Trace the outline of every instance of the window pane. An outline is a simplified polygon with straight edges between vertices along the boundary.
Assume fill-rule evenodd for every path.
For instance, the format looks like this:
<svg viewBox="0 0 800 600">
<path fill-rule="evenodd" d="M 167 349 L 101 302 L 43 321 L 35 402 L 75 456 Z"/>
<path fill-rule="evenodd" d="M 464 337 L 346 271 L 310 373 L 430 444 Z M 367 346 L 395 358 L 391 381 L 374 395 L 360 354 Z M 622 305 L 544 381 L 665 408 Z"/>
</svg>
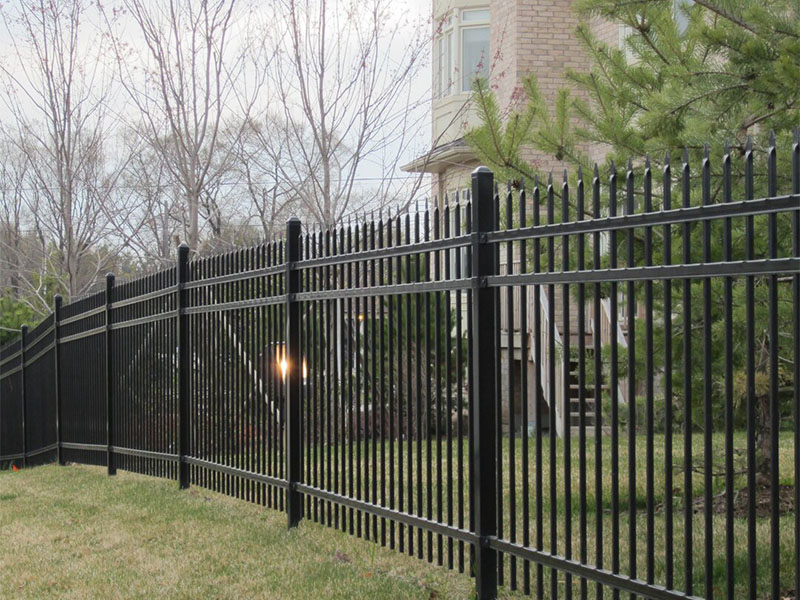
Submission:
<svg viewBox="0 0 800 600">
<path fill-rule="evenodd" d="M 487 76 L 489 72 L 489 27 L 476 27 L 462 29 L 462 91 L 469 91 L 473 80 L 478 76 L 483 77 Z"/>
<path fill-rule="evenodd" d="M 445 62 L 444 49 L 444 45 L 445 41 L 443 37 L 438 40 L 437 73 L 438 78 L 437 85 L 437 96 L 440 97 L 443 95 L 444 91 L 445 74 L 444 69 Z"/>
<path fill-rule="evenodd" d="M 489 9 L 478 9 L 476 10 L 468 10 L 462 11 L 461 16 L 462 22 L 472 22 L 489 21 Z"/>
<path fill-rule="evenodd" d="M 453 59 L 452 55 L 453 51 L 453 46 L 452 42 L 453 38 L 453 33 L 451 32 L 446 35 L 445 51 L 446 59 L 446 71 L 444 80 L 444 94 L 448 95 L 452 92 L 453 64 Z"/>
</svg>

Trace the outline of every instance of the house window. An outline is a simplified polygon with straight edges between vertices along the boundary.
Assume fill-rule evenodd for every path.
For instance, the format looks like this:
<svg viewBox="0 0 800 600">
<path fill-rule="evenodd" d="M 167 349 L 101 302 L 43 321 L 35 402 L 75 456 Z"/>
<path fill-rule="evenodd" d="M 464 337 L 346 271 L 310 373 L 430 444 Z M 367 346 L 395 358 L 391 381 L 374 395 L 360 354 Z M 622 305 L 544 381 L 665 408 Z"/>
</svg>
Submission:
<svg viewBox="0 0 800 600">
<path fill-rule="evenodd" d="M 435 93 L 436 98 L 442 98 L 455 93 L 470 92 L 473 81 L 477 76 L 486 77 L 489 72 L 489 10 L 485 8 L 456 11 L 442 20 L 442 27 L 434 45 Z"/>
<path fill-rule="evenodd" d="M 453 66 L 453 17 L 451 16 L 444 21 L 441 35 L 436 42 L 437 80 L 437 97 L 449 96 L 452 92 Z"/>
<path fill-rule="evenodd" d="M 489 9 L 463 10 L 461 16 L 462 26 L 461 31 L 461 92 L 470 92 L 474 80 L 478 77 L 486 77 L 489 73 Z"/>
</svg>

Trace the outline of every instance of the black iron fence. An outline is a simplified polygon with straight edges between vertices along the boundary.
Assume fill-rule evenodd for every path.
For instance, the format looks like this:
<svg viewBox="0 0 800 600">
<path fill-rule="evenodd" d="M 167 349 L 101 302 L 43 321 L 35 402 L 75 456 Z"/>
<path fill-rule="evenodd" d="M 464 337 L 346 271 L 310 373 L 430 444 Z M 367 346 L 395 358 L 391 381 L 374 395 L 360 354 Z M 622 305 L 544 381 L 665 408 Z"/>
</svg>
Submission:
<svg viewBox="0 0 800 600">
<path fill-rule="evenodd" d="M 109 275 L 105 291 L 62 307 L 58 301 L 53 315 L 0 350 L 0 459 L 5 465 L 52 461 L 88 463 L 175 479 L 287 511 L 290 526 L 306 518 L 475 576 L 478 598 L 494 598 L 499 584 L 541 598 L 635 595 L 652 598 L 791 598 L 799 588 L 800 392 L 800 143 L 789 151 L 790 177 L 779 178 L 775 143 L 756 155 L 750 145 L 735 157 L 727 149 L 714 169 L 707 157 L 695 173 L 685 159 L 673 173 L 668 158 L 656 174 L 649 161 L 629 165 L 621 182 L 616 171 L 498 192 L 488 169 L 477 169 L 472 176 L 472 202 L 318 232 L 302 232 L 299 220 L 289 221 L 285 240 L 193 261 L 182 247 L 175 268 L 120 284 Z"/>
</svg>

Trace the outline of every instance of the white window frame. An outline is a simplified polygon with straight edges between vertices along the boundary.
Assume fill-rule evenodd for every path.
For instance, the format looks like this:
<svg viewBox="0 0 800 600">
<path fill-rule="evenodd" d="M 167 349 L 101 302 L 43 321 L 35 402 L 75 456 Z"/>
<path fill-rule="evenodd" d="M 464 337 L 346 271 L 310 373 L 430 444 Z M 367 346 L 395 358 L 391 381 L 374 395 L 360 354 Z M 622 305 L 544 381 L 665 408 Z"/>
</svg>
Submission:
<svg viewBox="0 0 800 600">
<path fill-rule="evenodd" d="M 453 80 L 454 49 L 453 45 L 455 16 L 451 15 L 444 17 L 440 35 L 435 39 L 436 65 L 437 69 L 436 76 L 436 98 L 443 98 L 452 94 Z"/>
<path fill-rule="evenodd" d="M 442 17 L 442 25 L 438 35 L 434 41 L 435 97 L 440 99 L 459 94 L 470 93 L 471 87 L 463 90 L 464 76 L 462 55 L 463 53 L 463 32 L 468 29 L 486 28 L 490 27 L 490 14 L 488 18 L 465 21 L 464 14 L 485 11 L 489 14 L 489 6 L 478 6 L 460 9 L 453 9 L 451 13 Z M 490 60 L 488 55 L 485 60 Z"/>
<path fill-rule="evenodd" d="M 463 64 L 464 32 L 468 30 L 481 29 L 485 28 L 490 35 L 489 25 L 490 21 L 489 17 L 483 19 L 464 21 L 464 13 L 484 11 L 489 12 L 488 7 L 476 7 L 468 9 L 462 9 L 460 16 L 460 21 L 462 24 L 459 29 L 459 46 L 458 50 L 459 64 L 459 75 L 458 79 L 459 91 L 462 93 L 471 93 L 472 79 L 467 83 L 466 90 L 464 86 L 466 71 Z M 487 47 L 487 55 L 485 58 L 488 67 L 489 56 L 488 55 L 489 50 Z"/>
</svg>

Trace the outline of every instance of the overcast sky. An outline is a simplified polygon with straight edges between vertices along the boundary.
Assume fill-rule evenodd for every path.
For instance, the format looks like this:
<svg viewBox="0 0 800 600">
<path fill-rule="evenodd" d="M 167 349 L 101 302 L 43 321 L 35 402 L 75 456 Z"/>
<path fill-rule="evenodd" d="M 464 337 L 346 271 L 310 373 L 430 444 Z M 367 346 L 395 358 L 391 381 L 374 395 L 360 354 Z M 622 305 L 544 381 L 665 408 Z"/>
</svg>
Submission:
<svg viewBox="0 0 800 600">
<path fill-rule="evenodd" d="M 417 73 L 411 83 L 410 97 L 417 102 L 408 107 L 410 111 L 410 122 L 417 124 L 417 132 L 409 142 L 399 164 L 405 164 L 430 148 L 431 125 L 430 110 L 431 87 L 430 52 L 425 55 L 425 64 Z M 20 45 L 21 37 L 13 24 L 7 22 L 0 35 L 0 59 L 3 67 L 22 82 L 26 78 L 17 55 L 26 51 Z M 427 27 L 430 32 L 431 0 L 400 0 L 392 4 L 393 18 L 408 27 Z M 81 44 L 86 62 L 96 59 L 106 61 L 109 73 L 113 68 L 112 56 L 98 56 L 96 52 L 105 29 L 100 14 L 90 14 L 84 22 Z M 365 162 L 358 185 L 368 188 L 374 186 L 376 181 L 385 175 L 379 157 Z M 125 41 L 133 46 L 140 46 L 142 39 L 130 17 L 122 17 L 117 30 L 125 33 Z M 128 113 L 126 98 L 118 86 L 112 86 L 110 112 L 120 115 L 125 119 Z M 7 103 L 3 100 L 0 104 L 0 122 L 8 124 L 11 116 Z M 405 49 L 399 45 L 406 37 L 401 35 L 390 50 L 391 54 L 401 57 Z M 261 2 L 265 7 L 270 6 L 269 0 L 258 0 L 252 3 L 257 14 Z M 402 179 L 410 176 L 398 170 L 394 176 Z M 3 9 L 8 15 L 9 7 L 7 3 Z"/>
</svg>

